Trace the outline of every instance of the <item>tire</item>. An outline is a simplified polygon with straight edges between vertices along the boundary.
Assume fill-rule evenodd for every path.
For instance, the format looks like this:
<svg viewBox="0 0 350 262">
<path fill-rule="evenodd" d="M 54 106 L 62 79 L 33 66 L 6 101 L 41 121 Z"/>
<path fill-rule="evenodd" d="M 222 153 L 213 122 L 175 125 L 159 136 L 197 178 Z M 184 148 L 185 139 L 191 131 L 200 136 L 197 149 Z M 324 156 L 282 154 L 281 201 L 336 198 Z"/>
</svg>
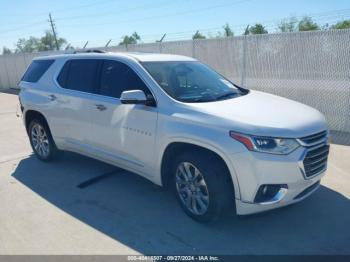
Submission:
<svg viewBox="0 0 350 262">
<path fill-rule="evenodd" d="M 225 165 L 216 155 L 205 152 L 187 152 L 178 156 L 173 163 L 172 168 L 173 179 L 172 180 L 172 186 L 178 201 L 186 214 L 196 221 L 205 223 L 217 220 L 223 213 L 232 212 L 234 205 L 234 191 L 229 172 Z M 192 183 L 187 181 L 186 180 L 185 176 L 188 175 L 188 170 L 195 175 Z M 197 199 L 193 202 L 193 198 Z"/>
<path fill-rule="evenodd" d="M 28 127 L 28 134 L 31 146 L 34 152 L 38 159 L 42 161 L 48 162 L 54 160 L 60 155 L 61 151 L 57 149 L 56 145 L 53 139 L 49 128 L 45 120 L 39 119 L 33 119 L 30 123 Z"/>
</svg>

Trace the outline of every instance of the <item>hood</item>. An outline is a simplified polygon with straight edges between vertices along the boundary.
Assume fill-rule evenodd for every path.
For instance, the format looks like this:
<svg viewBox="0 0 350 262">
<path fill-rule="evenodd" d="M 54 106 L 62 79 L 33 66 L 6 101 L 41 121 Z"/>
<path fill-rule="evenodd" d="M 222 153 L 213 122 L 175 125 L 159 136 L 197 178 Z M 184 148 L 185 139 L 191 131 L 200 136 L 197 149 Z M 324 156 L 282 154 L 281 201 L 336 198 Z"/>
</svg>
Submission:
<svg viewBox="0 0 350 262">
<path fill-rule="evenodd" d="M 202 120 L 208 124 L 213 124 L 219 126 L 224 126 L 230 130 L 253 135 L 297 138 L 323 131 L 327 129 L 327 124 L 323 115 L 315 109 L 295 101 L 267 93 L 256 91 L 251 91 L 246 95 L 231 99 L 221 101 L 205 103 L 198 103 L 188 104 L 191 108 L 201 114 L 203 118 Z M 197 114 L 197 121 L 199 116 Z"/>
</svg>

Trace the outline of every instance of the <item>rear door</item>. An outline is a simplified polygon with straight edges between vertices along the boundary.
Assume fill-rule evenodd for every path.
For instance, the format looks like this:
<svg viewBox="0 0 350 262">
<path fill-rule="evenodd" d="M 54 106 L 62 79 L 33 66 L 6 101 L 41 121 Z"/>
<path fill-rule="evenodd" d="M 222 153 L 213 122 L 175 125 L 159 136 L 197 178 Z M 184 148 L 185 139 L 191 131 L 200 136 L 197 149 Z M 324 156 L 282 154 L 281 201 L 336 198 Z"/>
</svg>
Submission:
<svg viewBox="0 0 350 262">
<path fill-rule="evenodd" d="M 130 105 L 122 104 L 119 99 L 122 92 L 126 90 L 143 90 L 148 96 L 152 96 L 152 94 L 146 85 L 132 68 L 122 62 L 113 60 L 103 60 L 100 68 L 98 96 L 90 106 L 91 110 L 92 128 L 90 133 L 92 142 L 96 148 L 98 148 L 105 157 L 112 161 L 147 174 L 153 167 L 154 159 L 154 146 L 156 134 L 156 129 L 158 113 L 157 108 L 143 105 Z"/>
<path fill-rule="evenodd" d="M 57 81 L 60 87 L 54 99 L 56 103 L 55 110 L 56 123 L 61 123 L 60 127 L 64 135 L 63 139 L 67 147 L 71 149 L 76 149 L 84 152 L 90 149 L 90 140 L 89 140 L 91 129 L 91 118 L 89 114 L 89 109 L 90 103 L 94 98 L 94 93 L 96 89 L 97 73 L 99 66 L 99 60 L 89 59 L 73 59 L 66 62 L 57 79 Z"/>
</svg>

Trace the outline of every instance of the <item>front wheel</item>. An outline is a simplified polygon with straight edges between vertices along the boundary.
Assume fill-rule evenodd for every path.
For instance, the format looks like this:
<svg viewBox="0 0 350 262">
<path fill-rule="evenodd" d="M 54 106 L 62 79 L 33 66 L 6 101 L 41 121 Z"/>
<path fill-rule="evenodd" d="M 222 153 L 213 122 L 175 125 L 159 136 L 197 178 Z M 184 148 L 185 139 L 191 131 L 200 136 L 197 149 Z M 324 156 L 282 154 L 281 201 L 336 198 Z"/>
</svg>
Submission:
<svg viewBox="0 0 350 262">
<path fill-rule="evenodd" d="M 225 211 L 229 211 L 229 208 L 234 208 L 234 195 L 229 172 L 224 164 L 216 158 L 218 157 L 211 154 L 202 153 L 198 154 L 184 153 L 177 158 L 173 169 L 174 175 L 174 179 L 173 183 L 176 196 L 181 206 L 187 215 L 200 222 L 208 222 L 217 219 Z"/>
</svg>

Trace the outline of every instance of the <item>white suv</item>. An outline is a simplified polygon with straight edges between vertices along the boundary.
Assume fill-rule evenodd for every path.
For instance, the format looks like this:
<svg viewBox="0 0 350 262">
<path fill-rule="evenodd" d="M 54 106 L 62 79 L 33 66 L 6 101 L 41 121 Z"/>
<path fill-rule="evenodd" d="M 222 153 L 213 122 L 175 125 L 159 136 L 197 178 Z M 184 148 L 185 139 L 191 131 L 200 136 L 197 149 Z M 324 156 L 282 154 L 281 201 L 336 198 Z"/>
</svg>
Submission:
<svg viewBox="0 0 350 262">
<path fill-rule="evenodd" d="M 284 98 L 261 92 L 244 89 L 234 84 L 207 66 L 189 57 L 160 54 L 90 52 L 86 53 L 41 57 L 34 59 L 20 82 L 20 98 L 24 121 L 33 150 L 39 159 L 46 161 L 51 160 L 62 150 L 72 151 L 101 160 L 138 174 L 159 185 L 168 186 L 173 189 L 182 207 L 187 214 L 198 221 L 210 221 L 228 208 L 236 208 L 237 214 L 250 214 L 283 206 L 300 201 L 316 190 L 326 170 L 329 149 L 327 124 L 322 114 L 310 107 Z"/>
</svg>

